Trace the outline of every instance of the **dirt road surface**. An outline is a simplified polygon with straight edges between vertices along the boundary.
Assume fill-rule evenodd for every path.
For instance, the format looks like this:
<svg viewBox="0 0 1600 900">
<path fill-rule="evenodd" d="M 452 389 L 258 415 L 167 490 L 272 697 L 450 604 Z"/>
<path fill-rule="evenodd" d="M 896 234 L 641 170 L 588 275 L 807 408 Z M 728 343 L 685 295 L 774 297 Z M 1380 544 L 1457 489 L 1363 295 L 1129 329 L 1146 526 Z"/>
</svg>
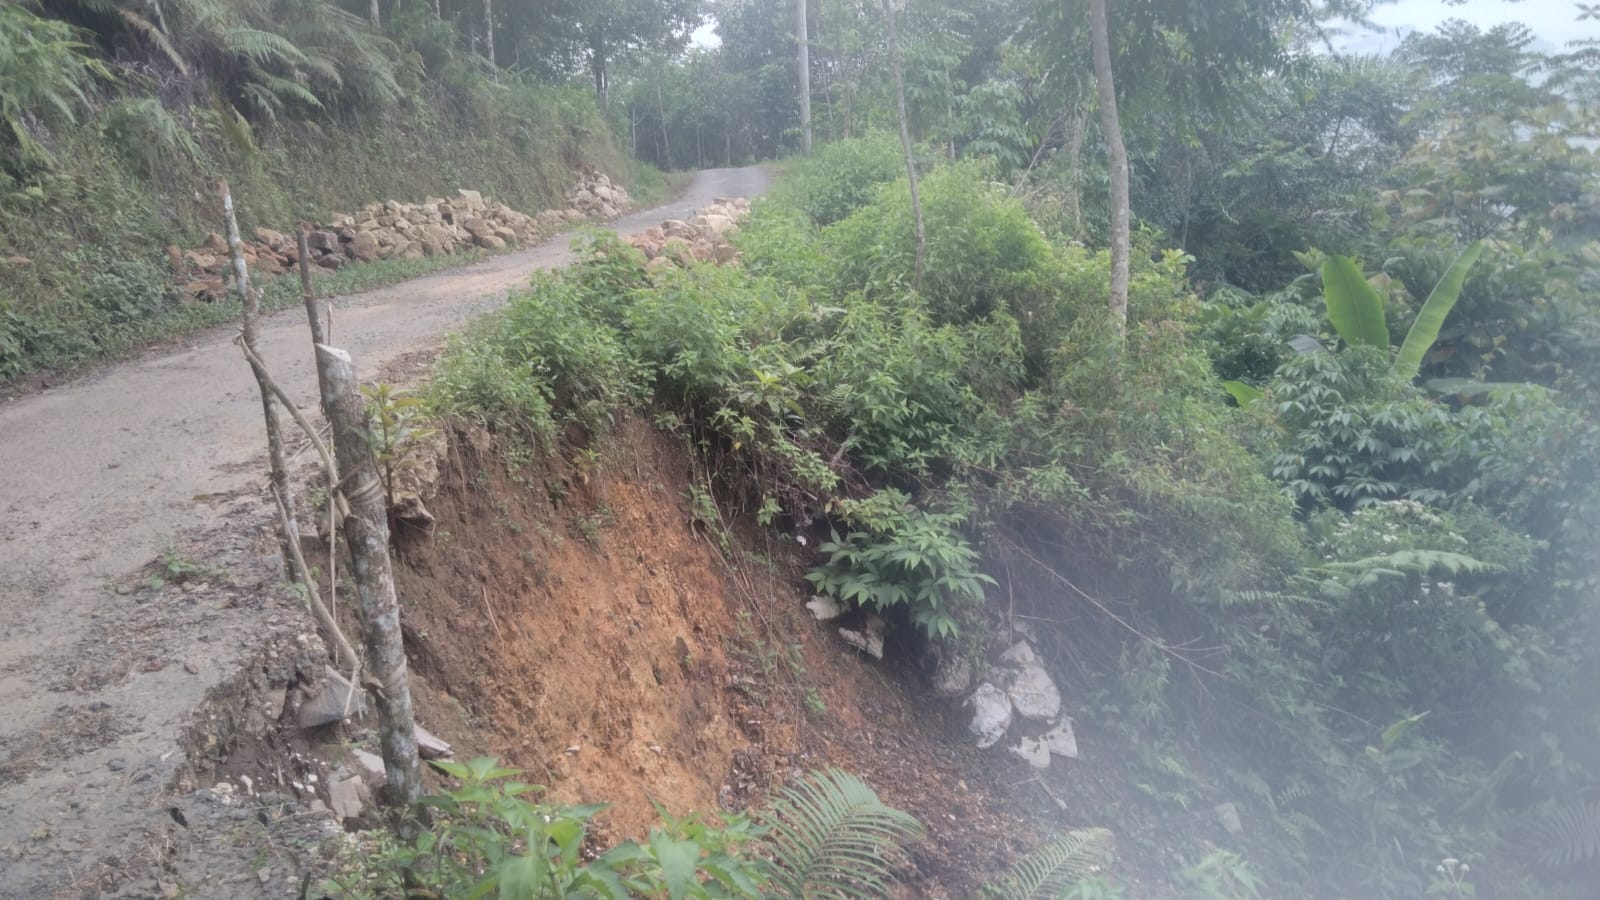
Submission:
<svg viewBox="0 0 1600 900">
<path fill-rule="evenodd" d="M 263 491 L 261 407 L 253 381 L 227 328 L 190 340 L 181 347 L 108 368 L 73 383 L 0 406 L 0 874 L 0 898 L 125 895 L 246 896 L 240 884 L 179 885 L 126 879 L 125 874 L 171 858 L 174 829 L 189 828 L 182 804 L 186 743 L 193 744 L 193 717 L 209 690 L 261 661 L 264 643 L 311 630 L 280 588 Z M 332 343 L 348 350 L 368 378 L 409 353 L 437 346 L 444 335 L 500 303 L 533 272 L 567 263 L 569 235 L 535 247 L 392 287 L 336 300 Z M 306 410 L 316 408 L 316 382 L 303 310 L 289 309 L 264 321 L 260 346 L 276 377 Z M 683 218 L 720 196 L 754 196 L 767 186 L 765 169 L 701 171 L 678 201 L 612 223 L 620 233 L 631 234 L 667 218 Z M 293 894 L 298 885 L 272 885 L 269 865 L 251 892 Z"/>
</svg>

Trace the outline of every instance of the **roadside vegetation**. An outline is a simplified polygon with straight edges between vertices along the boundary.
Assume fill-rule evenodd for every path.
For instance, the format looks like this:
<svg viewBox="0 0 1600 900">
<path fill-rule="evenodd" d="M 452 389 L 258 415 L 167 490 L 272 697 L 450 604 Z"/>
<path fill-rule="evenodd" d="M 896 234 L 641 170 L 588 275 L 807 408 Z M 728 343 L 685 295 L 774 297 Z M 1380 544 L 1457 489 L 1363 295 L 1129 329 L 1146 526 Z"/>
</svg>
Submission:
<svg viewBox="0 0 1600 900">
<path fill-rule="evenodd" d="M 730 0 L 712 5 L 722 44 L 686 50 L 696 3 L 403 4 L 352 11 L 320 0 L 0 5 L 1 377 L 102 353 L 188 314 L 171 308 L 155 247 L 209 229 L 204 181 L 229 176 L 253 223 L 380 196 L 471 185 L 527 206 L 555 196 L 573 165 L 624 166 L 608 135 L 662 169 L 754 161 L 811 146 L 735 235 L 738 264 L 657 267 L 612 235 L 593 236 L 579 265 L 545 276 L 451 345 L 428 392 L 432 412 L 550 452 L 634 409 L 686 438 L 710 474 L 708 500 L 816 551 L 807 586 L 883 616 L 912 643 L 973 664 L 1024 620 L 1114 787 L 1093 831 L 1067 834 L 999 881 L 1020 896 L 1125 896 L 1134 868 L 1194 897 L 1589 897 L 1600 875 L 1600 294 L 1599 49 L 1590 41 L 1543 53 L 1527 29 L 1448 23 L 1379 58 L 1328 53 L 1327 27 L 1362 7 L 1258 0 L 1227 4 L 891 2 Z M 646 841 L 583 856 L 589 808 L 540 807 L 510 771 L 487 761 L 452 768 L 433 828 L 361 859 L 345 890 L 358 897 L 422 885 L 441 894 L 722 896 L 809 895 L 794 867 L 833 825 L 799 826 L 780 810 L 820 809 L 787 796 L 773 818 L 670 818 Z M 879 821 L 858 858 L 884 859 L 917 828 L 859 795 Z M 809 70 L 793 68 L 797 11 L 810 22 Z M 892 873 L 863 867 L 846 876 L 852 890 L 873 894 Z M 795 790 L 853 792 L 847 776 L 827 775 Z"/>
<path fill-rule="evenodd" d="M 1592 509 L 1597 442 L 1589 311 L 1571 285 L 1564 329 L 1540 334 L 1570 355 L 1543 369 L 1448 350 L 1505 313 L 1493 288 L 1525 258 L 1506 237 L 1484 248 L 1397 217 L 1356 247 L 1424 240 L 1435 250 L 1374 265 L 1310 249 L 1272 290 L 1197 289 L 1192 273 L 1202 261 L 1146 229 L 1132 253 L 1127 340 L 1114 339 L 1106 253 L 1039 226 L 992 159 L 935 162 L 920 181 L 928 251 L 920 291 L 912 288 L 916 254 L 911 199 L 891 137 L 835 141 L 791 173 L 736 234 L 741 264 L 647 271 L 637 250 L 601 235 L 584 265 L 544 278 L 449 352 L 432 387 L 437 410 L 552 449 L 570 422 L 601 430 L 616 407 L 652 409 L 703 453 L 719 501 L 783 531 L 820 537 L 811 583 L 954 653 L 978 653 L 1011 615 L 1027 616 L 1051 665 L 1081 704 L 1073 714 L 1125 768 L 1119 806 L 1099 812 L 1124 854 L 1201 896 L 1346 895 L 1404 897 L 1472 888 L 1490 896 L 1581 896 L 1592 854 L 1595 641 Z M 1219 832 L 1217 805 L 1229 803 L 1249 826 Z"/>
</svg>

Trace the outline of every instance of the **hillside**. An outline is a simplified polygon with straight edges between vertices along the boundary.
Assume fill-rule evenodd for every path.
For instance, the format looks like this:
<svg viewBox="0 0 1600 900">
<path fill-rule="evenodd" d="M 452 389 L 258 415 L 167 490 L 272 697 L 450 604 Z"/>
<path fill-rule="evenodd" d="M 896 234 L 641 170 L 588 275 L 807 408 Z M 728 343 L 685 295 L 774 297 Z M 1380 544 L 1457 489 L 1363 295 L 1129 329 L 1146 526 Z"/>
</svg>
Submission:
<svg viewBox="0 0 1600 900">
<path fill-rule="evenodd" d="M 564 194 L 587 173 L 602 172 L 633 188 L 636 174 L 589 91 L 536 84 L 481 64 L 457 45 L 448 24 L 414 16 L 396 18 L 378 31 L 331 3 L 279 0 L 221 3 L 198 2 L 161 5 L 165 20 L 157 27 L 136 4 L 7 4 L 0 11 L 0 110 L 0 283 L 0 379 L 92 361 L 231 317 L 210 308 L 217 292 L 193 286 L 195 270 L 167 250 L 199 248 L 222 229 L 218 182 L 230 182 L 242 229 L 289 233 L 302 221 L 325 223 L 375 202 L 418 202 L 468 189 L 529 215 L 565 207 Z M 356 290 L 425 273 L 459 261 L 431 255 L 339 274 L 329 290 Z M 660 199 L 660 177 L 646 174 L 644 200 Z"/>
</svg>

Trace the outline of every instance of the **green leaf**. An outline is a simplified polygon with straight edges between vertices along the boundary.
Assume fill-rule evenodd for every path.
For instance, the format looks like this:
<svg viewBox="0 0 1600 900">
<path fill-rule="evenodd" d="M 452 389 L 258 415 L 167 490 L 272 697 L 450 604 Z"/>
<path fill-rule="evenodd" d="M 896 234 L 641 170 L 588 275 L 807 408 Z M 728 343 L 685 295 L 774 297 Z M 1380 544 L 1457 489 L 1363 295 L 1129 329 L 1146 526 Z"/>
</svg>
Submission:
<svg viewBox="0 0 1600 900">
<path fill-rule="evenodd" d="M 680 900 L 696 883 L 696 871 L 701 849 L 694 841 L 676 840 L 663 832 L 657 832 L 650 837 L 650 846 L 661 868 L 664 882 L 671 900 Z"/>
<path fill-rule="evenodd" d="M 1406 717 L 1388 726 L 1383 732 L 1381 738 L 1383 749 L 1388 751 L 1398 741 L 1413 729 L 1429 712 L 1425 712 Z"/>
<path fill-rule="evenodd" d="M 1237 380 L 1223 381 L 1223 386 L 1234 399 L 1240 408 L 1247 408 L 1264 394 L 1261 390 Z"/>
<path fill-rule="evenodd" d="M 1455 259 L 1431 292 L 1412 325 L 1394 363 L 1395 371 L 1402 379 L 1409 381 L 1418 375 L 1423 359 L 1436 341 L 1443 323 L 1457 301 L 1469 271 L 1481 254 L 1483 247 L 1482 242 L 1474 242 Z"/>
<path fill-rule="evenodd" d="M 1390 340 L 1383 314 L 1383 300 L 1368 282 L 1355 262 L 1347 257 L 1329 256 L 1322 266 L 1324 298 L 1328 316 L 1338 334 L 1348 345 L 1388 348 Z"/>
</svg>

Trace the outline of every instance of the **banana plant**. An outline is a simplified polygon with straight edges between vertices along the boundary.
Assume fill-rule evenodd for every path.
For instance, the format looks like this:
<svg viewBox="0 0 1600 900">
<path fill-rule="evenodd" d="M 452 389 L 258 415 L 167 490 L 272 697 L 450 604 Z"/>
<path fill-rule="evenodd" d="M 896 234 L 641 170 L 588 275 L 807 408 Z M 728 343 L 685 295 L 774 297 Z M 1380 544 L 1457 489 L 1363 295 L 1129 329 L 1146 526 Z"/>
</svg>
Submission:
<svg viewBox="0 0 1600 900">
<path fill-rule="evenodd" d="M 1355 262 L 1347 257 L 1329 256 L 1322 265 L 1324 300 L 1330 322 L 1347 345 L 1387 348 L 1391 342 L 1384 316 L 1382 298 L 1367 280 Z M 1430 293 L 1412 325 L 1393 363 L 1393 371 L 1406 380 L 1414 379 L 1420 371 L 1422 361 L 1437 340 L 1444 321 L 1458 300 L 1467 274 L 1482 252 L 1482 242 L 1474 242 L 1455 259 Z"/>
<path fill-rule="evenodd" d="M 1328 317 L 1340 338 L 1349 346 L 1389 348 L 1391 339 L 1384 315 L 1384 299 L 1350 257 L 1330 256 L 1324 257 L 1320 268 L 1323 285 L 1323 297 Z M 1443 324 L 1459 298 L 1467 275 L 1482 253 L 1482 242 L 1474 242 L 1454 260 L 1429 294 L 1392 363 L 1394 373 L 1407 381 L 1417 378 L 1426 355 L 1436 342 Z M 1222 384 L 1240 407 L 1247 407 L 1261 397 L 1262 390 L 1238 381 L 1229 381 Z"/>
</svg>

